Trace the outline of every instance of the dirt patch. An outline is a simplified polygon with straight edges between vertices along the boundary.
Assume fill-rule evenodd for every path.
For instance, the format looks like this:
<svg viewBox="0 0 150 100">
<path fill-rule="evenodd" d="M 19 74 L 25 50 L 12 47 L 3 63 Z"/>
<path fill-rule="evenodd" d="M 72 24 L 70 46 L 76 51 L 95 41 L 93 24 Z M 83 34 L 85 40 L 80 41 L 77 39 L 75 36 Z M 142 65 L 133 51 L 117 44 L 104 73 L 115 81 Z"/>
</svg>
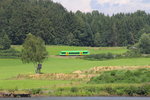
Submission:
<svg viewBox="0 0 150 100">
<path fill-rule="evenodd" d="M 85 71 L 80 72 L 83 73 L 91 73 L 89 74 L 93 73 L 91 74 L 99 73 L 105 71 L 119 70 L 134 70 L 139 69 L 150 68 L 150 66 L 103 66 L 99 67 L 95 67 Z"/>
<path fill-rule="evenodd" d="M 69 74 L 59 73 L 52 73 L 50 74 L 39 74 L 25 75 L 19 75 L 14 79 L 20 79 L 18 80 L 25 79 L 39 79 L 43 80 L 41 79 L 55 80 L 82 80 L 85 79 L 83 80 L 87 79 L 91 79 L 89 78 L 96 76 L 92 74 L 86 74 L 88 75 L 84 74 L 77 74 L 73 73 Z"/>
</svg>

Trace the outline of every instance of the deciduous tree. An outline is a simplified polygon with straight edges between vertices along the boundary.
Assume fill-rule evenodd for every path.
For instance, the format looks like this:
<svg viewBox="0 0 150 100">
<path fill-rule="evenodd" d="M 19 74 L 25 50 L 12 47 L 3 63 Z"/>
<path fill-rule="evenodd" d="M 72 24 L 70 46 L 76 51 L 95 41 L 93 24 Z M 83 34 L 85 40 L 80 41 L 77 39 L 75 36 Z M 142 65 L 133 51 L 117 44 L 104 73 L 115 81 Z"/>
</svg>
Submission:
<svg viewBox="0 0 150 100">
<path fill-rule="evenodd" d="M 37 73 L 41 73 L 40 71 L 42 67 L 42 64 L 41 64 L 44 60 L 45 59 L 47 58 L 48 52 L 46 50 L 45 44 L 43 40 L 39 37 L 37 37 L 31 34 L 28 34 L 26 39 L 25 40 L 24 44 L 23 42 L 23 47 L 21 55 L 21 59 L 23 63 L 33 63 L 36 67 L 36 68 L 35 72 Z"/>
</svg>

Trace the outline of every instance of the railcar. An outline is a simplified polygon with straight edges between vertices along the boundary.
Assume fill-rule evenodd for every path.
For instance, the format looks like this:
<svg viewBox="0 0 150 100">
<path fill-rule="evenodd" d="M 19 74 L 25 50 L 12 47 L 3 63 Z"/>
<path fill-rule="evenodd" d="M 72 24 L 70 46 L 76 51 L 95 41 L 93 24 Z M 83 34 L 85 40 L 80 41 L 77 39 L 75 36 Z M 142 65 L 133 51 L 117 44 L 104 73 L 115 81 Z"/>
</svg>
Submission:
<svg viewBox="0 0 150 100">
<path fill-rule="evenodd" d="M 59 55 L 62 56 L 80 56 L 89 55 L 90 54 L 89 51 L 61 51 Z"/>
</svg>

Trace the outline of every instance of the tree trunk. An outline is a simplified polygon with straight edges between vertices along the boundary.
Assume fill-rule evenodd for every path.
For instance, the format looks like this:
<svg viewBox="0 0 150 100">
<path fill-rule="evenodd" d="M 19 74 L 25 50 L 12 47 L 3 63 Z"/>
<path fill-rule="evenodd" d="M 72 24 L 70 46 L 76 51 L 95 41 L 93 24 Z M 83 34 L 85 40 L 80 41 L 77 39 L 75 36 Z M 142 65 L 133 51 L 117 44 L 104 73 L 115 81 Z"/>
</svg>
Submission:
<svg viewBox="0 0 150 100">
<path fill-rule="evenodd" d="M 35 71 L 37 75 L 38 74 L 41 74 L 42 64 L 38 64 Z"/>
</svg>

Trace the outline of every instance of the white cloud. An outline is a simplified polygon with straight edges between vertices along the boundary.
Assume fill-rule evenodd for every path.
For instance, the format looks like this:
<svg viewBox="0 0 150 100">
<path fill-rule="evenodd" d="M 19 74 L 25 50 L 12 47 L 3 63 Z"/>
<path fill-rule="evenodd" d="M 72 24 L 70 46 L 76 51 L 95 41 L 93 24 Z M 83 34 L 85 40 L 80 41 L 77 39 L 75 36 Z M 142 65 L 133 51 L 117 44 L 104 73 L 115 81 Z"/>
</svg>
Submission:
<svg viewBox="0 0 150 100">
<path fill-rule="evenodd" d="M 126 4 L 130 3 L 130 0 L 96 0 L 101 4 L 105 3 L 116 4 Z"/>
<path fill-rule="evenodd" d="M 98 6 L 94 8 L 93 6 L 93 9 L 96 9 L 106 14 L 112 15 L 114 13 L 118 13 L 123 12 L 127 13 L 130 12 L 134 12 L 138 10 L 146 10 L 144 11 L 149 12 L 150 10 L 150 3 L 146 3 L 149 1 L 147 0 L 94 0 L 97 1 L 98 5 L 97 3 Z"/>
<path fill-rule="evenodd" d="M 70 10 L 76 12 L 74 11 L 80 10 L 84 12 L 88 12 L 92 11 L 90 4 L 90 1 L 92 0 L 52 0 L 55 2 L 59 2 L 60 3 L 66 8 L 70 11 Z"/>
<path fill-rule="evenodd" d="M 111 15 L 114 13 L 127 12 L 135 12 L 137 10 L 144 10 L 148 12 L 150 12 L 150 0 L 53 0 L 54 2 L 58 2 L 62 4 L 66 9 L 67 7 L 67 10 L 75 12 L 75 11 L 79 10 L 83 12 L 91 12 L 93 10 L 98 10 L 103 13 Z"/>
</svg>

